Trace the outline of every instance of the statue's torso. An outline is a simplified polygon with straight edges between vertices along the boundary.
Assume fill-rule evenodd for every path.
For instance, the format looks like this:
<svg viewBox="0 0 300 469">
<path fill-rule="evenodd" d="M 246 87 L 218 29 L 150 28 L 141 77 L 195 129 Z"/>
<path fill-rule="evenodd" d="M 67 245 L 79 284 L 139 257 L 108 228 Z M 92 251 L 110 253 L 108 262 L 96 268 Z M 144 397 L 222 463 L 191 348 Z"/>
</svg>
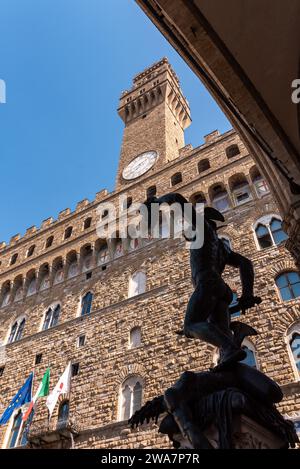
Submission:
<svg viewBox="0 0 300 469">
<path fill-rule="evenodd" d="M 205 223 L 204 243 L 202 247 L 198 249 L 190 249 L 190 260 L 192 276 L 194 283 L 197 284 L 199 280 L 213 276 L 221 276 L 227 263 L 230 252 L 230 248 L 222 240 L 218 238 L 216 231 L 212 229 L 208 223 Z"/>
</svg>

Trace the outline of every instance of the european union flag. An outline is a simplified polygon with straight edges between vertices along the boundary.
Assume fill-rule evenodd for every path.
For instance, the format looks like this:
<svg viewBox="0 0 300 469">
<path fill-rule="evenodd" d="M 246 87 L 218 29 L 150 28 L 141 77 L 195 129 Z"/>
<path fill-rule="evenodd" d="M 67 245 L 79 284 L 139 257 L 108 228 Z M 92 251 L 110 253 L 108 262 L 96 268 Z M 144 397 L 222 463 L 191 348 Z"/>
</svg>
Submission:
<svg viewBox="0 0 300 469">
<path fill-rule="evenodd" d="M 31 402 L 32 387 L 33 373 L 31 373 L 24 384 L 16 394 L 13 398 L 9 405 L 3 413 L 0 418 L 0 425 L 2 424 L 6 424 L 9 420 L 12 414 L 15 409 L 20 407 L 24 404 L 30 402 Z"/>
</svg>

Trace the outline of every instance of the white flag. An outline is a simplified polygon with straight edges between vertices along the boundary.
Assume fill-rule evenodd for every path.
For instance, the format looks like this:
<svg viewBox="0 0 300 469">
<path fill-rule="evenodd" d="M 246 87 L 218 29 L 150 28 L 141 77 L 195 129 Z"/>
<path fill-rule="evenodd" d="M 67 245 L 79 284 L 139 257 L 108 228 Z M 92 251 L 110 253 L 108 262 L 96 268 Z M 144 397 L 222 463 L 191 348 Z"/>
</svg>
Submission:
<svg viewBox="0 0 300 469">
<path fill-rule="evenodd" d="M 46 401 L 46 404 L 49 410 L 49 420 L 51 416 L 58 399 L 61 394 L 63 394 L 68 393 L 70 389 L 71 367 L 71 361 L 67 366 L 65 370 L 59 380 L 52 392 L 49 395 Z"/>
</svg>

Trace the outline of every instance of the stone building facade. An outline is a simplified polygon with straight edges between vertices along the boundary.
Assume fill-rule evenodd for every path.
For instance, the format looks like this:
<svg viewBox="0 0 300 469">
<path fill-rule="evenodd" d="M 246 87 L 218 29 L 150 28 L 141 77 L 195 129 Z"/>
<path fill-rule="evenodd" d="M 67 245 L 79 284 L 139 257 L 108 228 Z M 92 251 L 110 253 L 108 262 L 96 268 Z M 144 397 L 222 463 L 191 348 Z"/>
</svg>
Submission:
<svg viewBox="0 0 300 469">
<path fill-rule="evenodd" d="M 298 360 L 300 333 L 300 279 L 292 257 L 285 247 L 286 237 L 281 228 L 281 219 L 274 199 L 247 149 L 235 131 L 209 133 L 197 148 L 184 144 L 184 130 L 190 123 L 189 106 L 180 89 L 179 82 L 167 59 L 163 59 L 134 78 L 132 89 L 122 94 L 118 111 L 125 125 L 115 192 L 100 191 L 92 202 L 85 200 L 78 203 L 74 213 L 67 209 L 61 212 L 57 220 L 50 218 L 44 221 L 40 228 L 30 227 L 23 237 L 15 235 L 7 246 L 2 242 L 0 254 L 0 339 L 3 345 L 0 357 L 0 413 L 4 410 L 32 370 L 34 370 L 34 393 L 48 366 L 51 370 L 50 389 L 54 387 L 69 361 L 73 362 L 70 394 L 61 396 L 48 425 L 45 398 L 39 398 L 31 424 L 24 428 L 18 422 L 17 410 L 8 424 L 0 427 L 1 447 L 26 445 L 30 447 L 121 448 L 169 447 L 167 440 L 158 435 L 154 424 L 137 430 L 130 430 L 125 422 L 129 414 L 142 403 L 158 395 L 178 378 L 184 370 L 201 370 L 210 368 L 216 358 L 213 346 L 176 336 L 175 331 L 181 328 L 187 302 L 192 290 L 188 252 L 184 239 L 129 240 L 121 239 L 107 241 L 97 235 L 96 225 L 99 220 L 99 203 L 110 202 L 115 205 L 119 216 L 134 202 L 144 201 L 149 193 L 179 192 L 192 202 L 204 202 L 223 210 L 227 225 L 220 230 L 220 235 L 236 250 L 252 259 L 256 271 L 255 294 L 263 297 L 263 304 L 247 312 L 242 320 L 256 328 L 260 334 L 244 344 L 248 350 L 248 360 L 280 384 L 285 396 L 279 408 L 286 415 L 300 422 L 300 394 Z M 239 272 L 229 268 L 224 277 L 236 295 L 240 294 Z M 120 196 L 125 197 L 125 205 L 119 206 Z"/>
</svg>

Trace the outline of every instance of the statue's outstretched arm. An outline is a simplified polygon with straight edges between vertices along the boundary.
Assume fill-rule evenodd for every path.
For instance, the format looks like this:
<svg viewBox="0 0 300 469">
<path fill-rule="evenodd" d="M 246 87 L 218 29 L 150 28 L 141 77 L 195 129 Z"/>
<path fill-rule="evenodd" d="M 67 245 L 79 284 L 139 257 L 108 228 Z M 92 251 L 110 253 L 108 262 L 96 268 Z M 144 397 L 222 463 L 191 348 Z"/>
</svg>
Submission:
<svg viewBox="0 0 300 469">
<path fill-rule="evenodd" d="M 238 253 L 231 251 L 227 260 L 227 264 L 234 267 L 239 268 L 240 272 L 240 276 L 242 285 L 242 295 L 239 299 L 239 304 L 243 313 L 247 309 L 253 307 L 255 304 L 259 304 L 262 300 L 258 297 L 254 297 L 253 289 L 254 285 L 254 271 L 252 261 Z"/>
</svg>

